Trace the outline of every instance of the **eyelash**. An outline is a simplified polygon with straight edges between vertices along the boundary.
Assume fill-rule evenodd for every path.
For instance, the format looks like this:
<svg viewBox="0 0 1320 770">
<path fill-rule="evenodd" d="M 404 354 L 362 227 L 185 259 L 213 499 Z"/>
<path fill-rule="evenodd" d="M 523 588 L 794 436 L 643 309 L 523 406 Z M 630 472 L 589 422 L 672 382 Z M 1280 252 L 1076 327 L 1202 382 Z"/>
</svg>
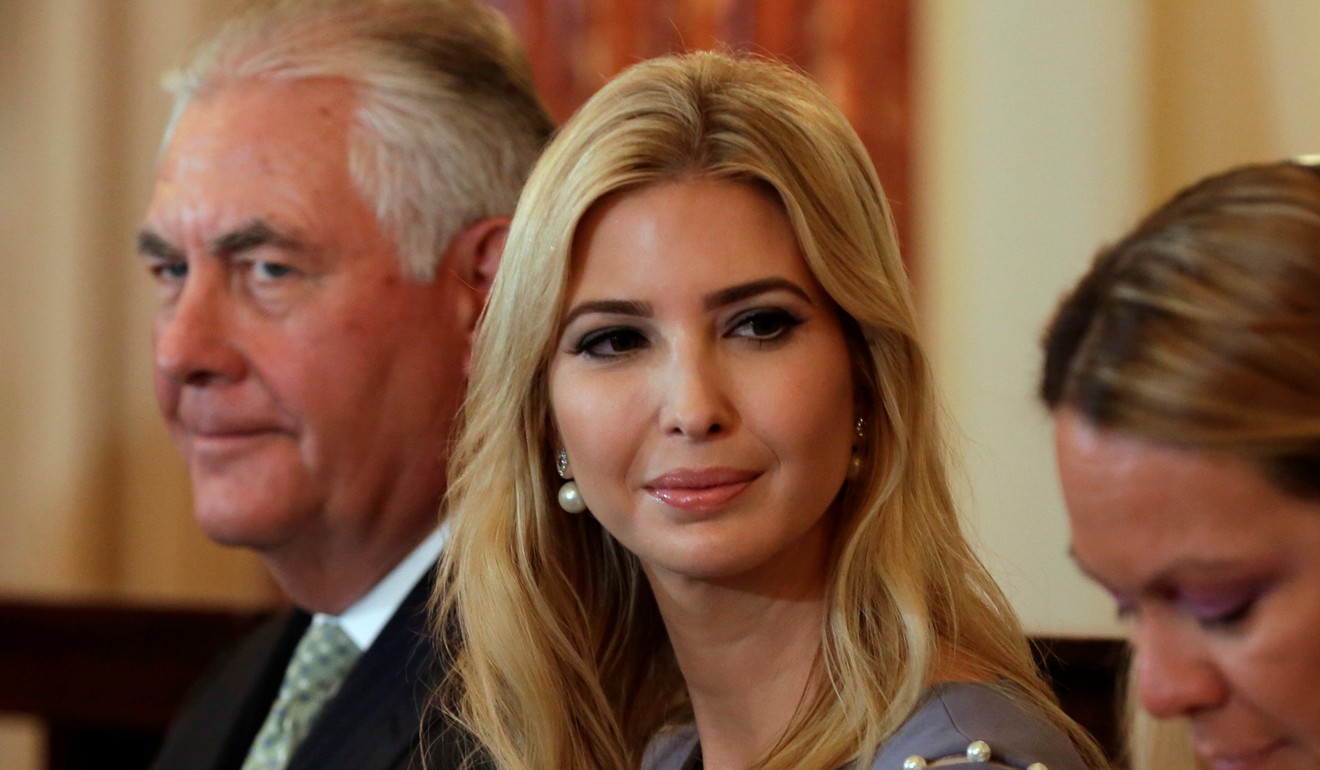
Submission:
<svg viewBox="0 0 1320 770">
<path fill-rule="evenodd" d="M 627 354 L 642 344 L 636 344 L 621 350 L 617 348 L 612 352 L 602 352 L 599 348 L 606 343 L 627 340 L 631 343 L 635 343 L 639 340 L 644 344 L 645 338 L 640 330 L 625 326 L 619 326 L 593 330 L 586 333 L 572 346 L 571 353 L 593 359 L 613 359 Z"/>
<path fill-rule="evenodd" d="M 1140 614 L 1140 607 L 1135 603 L 1123 601 L 1118 601 L 1116 604 L 1115 614 L 1118 620 L 1122 622 L 1130 622 L 1136 620 Z"/>
<path fill-rule="evenodd" d="M 262 282 L 273 282 L 292 276 L 294 268 L 284 263 L 261 260 L 252 260 L 246 267 L 256 280 Z M 273 275 L 263 275 L 258 274 L 259 269 L 264 269 Z"/>
<path fill-rule="evenodd" d="M 176 281 L 181 280 L 187 276 L 187 263 L 182 261 L 161 261 L 151 262 L 148 269 L 155 279 L 162 281 Z"/>
<path fill-rule="evenodd" d="M 742 313 L 733 319 L 725 336 L 733 338 L 748 340 L 759 347 L 774 344 L 781 341 L 805 321 L 785 308 L 759 308 Z M 603 360 L 618 358 L 646 345 L 647 341 L 645 335 L 641 330 L 627 326 L 616 326 L 592 330 L 582 335 L 570 350 L 572 354 L 594 359 Z M 755 325 L 768 323 L 774 327 L 770 330 L 757 333 Z M 613 349 L 607 352 L 600 348 L 609 343 Z M 745 334 L 737 332 L 745 327 L 749 331 Z"/>
<path fill-rule="evenodd" d="M 796 328 L 804 322 L 802 318 L 783 308 L 759 308 L 745 312 L 734 319 L 728 334 L 732 336 L 748 339 L 762 345 L 770 344 L 781 340 L 786 337 Z M 762 335 L 753 334 L 743 335 L 733 333 L 745 326 L 751 331 L 756 323 L 770 321 L 777 325 L 771 333 Z"/>
<path fill-rule="evenodd" d="M 282 263 L 263 260 L 254 260 L 242 264 L 243 269 L 251 274 L 257 281 L 268 282 L 277 281 L 291 276 L 295 270 L 290 266 Z M 185 279 L 188 274 L 188 266 L 186 262 L 180 261 L 161 261 L 150 265 L 148 269 L 156 279 L 164 281 L 177 281 Z M 263 276 L 256 274 L 259 269 L 264 269 L 271 274 Z"/>
<path fill-rule="evenodd" d="M 1255 604 L 1255 597 L 1249 597 L 1226 610 L 1200 614 L 1193 608 L 1190 612 L 1200 626 L 1209 630 L 1230 630 L 1240 625 L 1249 618 Z"/>
<path fill-rule="evenodd" d="M 1233 631 L 1249 618 L 1255 606 L 1256 597 L 1245 597 L 1240 603 L 1231 606 L 1226 610 L 1198 610 L 1194 605 L 1183 599 L 1179 602 L 1183 611 L 1202 628 L 1208 631 Z M 1119 621 L 1127 623 L 1134 622 L 1140 619 L 1141 609 L 1138 603 L 1119 601 L 1116 607 L 1116 615 Z"/>
</svg>

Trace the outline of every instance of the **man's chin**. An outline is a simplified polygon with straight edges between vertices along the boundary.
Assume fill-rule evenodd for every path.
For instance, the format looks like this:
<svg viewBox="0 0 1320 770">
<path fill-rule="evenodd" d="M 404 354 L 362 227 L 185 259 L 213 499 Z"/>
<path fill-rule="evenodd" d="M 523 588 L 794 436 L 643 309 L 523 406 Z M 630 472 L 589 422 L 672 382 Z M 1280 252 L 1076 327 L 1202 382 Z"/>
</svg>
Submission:
<svg viewBox="0 0 1320 770">
<path fill-rule="evenodd" d="M 276 549 L 289 540 L 297 526 L 306 516 L 289 507 L 272 507 L 269 500 L 245 500 L 241 497 L 212 501 L 199 495 L 195 502 L 195 517 L 201 531 L 212 541 L 222 546 L 246 548 L 262 552 Z"/>
</svg>

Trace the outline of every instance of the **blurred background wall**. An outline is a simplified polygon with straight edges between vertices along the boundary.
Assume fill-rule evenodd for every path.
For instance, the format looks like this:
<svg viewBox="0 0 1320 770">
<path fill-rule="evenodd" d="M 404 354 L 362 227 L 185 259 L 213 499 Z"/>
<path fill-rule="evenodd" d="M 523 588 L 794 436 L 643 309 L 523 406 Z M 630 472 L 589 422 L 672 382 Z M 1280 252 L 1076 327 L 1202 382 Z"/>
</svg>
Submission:
<svg viewBox="0 0 1320 770">
<path fill-rule="evenodd" d="M 1109 601 L 1077 578 L 1066 556 L 1066 530 L 1053 470 L 1047 418 L 1033 402 L 1037 336 L 1058 295 L 1082 270 L 1099 245 L 1118 236 L 1143 211 L 1185 183 L 1231 164 L 1320 151 L 1320 5 L 1306 0 L 1175 0 L 1072 3 L 1028 0 L 498 0 L 526 38 L 552 109 L 561 119 L 607 75 L 636 58 L 680 46 L 734 45 L 793 55 L 844 108 L 870 146 L 895 205 L 917 279 L 924 322 L 963 458 L 963 506 L 990 563 L 1034 632 L 1069 635 L 1114 634 Z M 133 252 L 131 239 L 150 192 L 157 141 L 169 108 L 158 77 L 235 4 L 225 0 L 0 0 L 0 484 L 0 595 L 27 599 L 253 607 L 277 601 L 276 592 L 252 558 L 208 545 L 192 525 L 187 481 L 155 411 L 149 384 L 151 290 Z M 0 718 L 0 767 L 23 770 L 39 760 L 33 726 Z"/>
<path fill-rule="evenodd" d="M 950 411 L 960 430 L 965 473 L 964 506 L 981 535 L 985 557 L 1033 632 L 1068 635 L 1115 634 L 1111 601 L 1079 578 L 1066 555 L 1067 533 L 1053 466 L 1048 416 L 1034 403 L 1038 336 L 1058 297 L 1080 276 L 1098 247 L 1119 237 L 1145 211 L 1181 187 L 1213 171 L 1251 161 L 1269 161 L 1320 150 L 1320 49 L 1310 40 L 1320 29 L 1320 5 L 1304 0 L 1175 0 L 1056 3 L 1043 0 L 916 0 L 914 115 L 916 243 L 928 336 Z"/>
</svg>

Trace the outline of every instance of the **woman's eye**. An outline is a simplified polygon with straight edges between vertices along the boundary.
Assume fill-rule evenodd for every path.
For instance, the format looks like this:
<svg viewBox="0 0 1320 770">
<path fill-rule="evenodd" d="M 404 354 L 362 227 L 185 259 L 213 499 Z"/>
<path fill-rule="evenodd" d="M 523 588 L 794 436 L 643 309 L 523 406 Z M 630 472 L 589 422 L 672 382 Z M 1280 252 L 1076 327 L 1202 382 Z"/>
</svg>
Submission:
<svg viewBox="0 0 1320 770">
<path fill-rule="evenodd" d="M 1116 616 L 1119 621 L 1126 623 L 1131 623 L 1137 621 L 1140 616 L 1140 606 L 1134 601 L 1122 599 L 1116 599 Z"/>
<path fill-rule="evenodd" d="M 734 320 L 730 336 L 739 337 L 759 341 L 770 341 L 779 339 L 803 322 L 800 318 L 783 309 L 759 309 L 745 313 Z"/>
<path fill-rule="evenodd" d="M 591 358 L 611 358 L 625 355 L 645 346 L 646 338 L 639 330 L 626 327 L 616 327 L 593 331 L 583 335 L 573 348 L 572 352 Z"/>
<path fill-rule="evenodd" d="M 1193 604 L 1190 611 L 1198 624 L 1207 629 L 1214 630 L 1230 630 L 1240 625 L 1249 617 L 1254 606 L 1254 599 L 1247 599 L 1226 603 L 1215 603 Z"/>
</svg>

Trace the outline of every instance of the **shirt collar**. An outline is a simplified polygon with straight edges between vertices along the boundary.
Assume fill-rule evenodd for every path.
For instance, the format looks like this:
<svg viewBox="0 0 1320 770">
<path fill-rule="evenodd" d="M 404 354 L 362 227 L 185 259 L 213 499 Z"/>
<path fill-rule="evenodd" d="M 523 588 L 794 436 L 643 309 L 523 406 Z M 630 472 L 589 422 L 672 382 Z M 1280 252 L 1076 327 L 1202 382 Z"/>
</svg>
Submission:
<svg viewBox="0 0 1320 770">
<path fill-rule="evenodd" d="M 360 650 L 366 651 L 379 635 L 413 588 L 436 562 L 448 536 L 447 522 L 436 529 L 369 591 L 339 615 L 315 613 L 313 623 L 338 622 Z"/>
</svg>

